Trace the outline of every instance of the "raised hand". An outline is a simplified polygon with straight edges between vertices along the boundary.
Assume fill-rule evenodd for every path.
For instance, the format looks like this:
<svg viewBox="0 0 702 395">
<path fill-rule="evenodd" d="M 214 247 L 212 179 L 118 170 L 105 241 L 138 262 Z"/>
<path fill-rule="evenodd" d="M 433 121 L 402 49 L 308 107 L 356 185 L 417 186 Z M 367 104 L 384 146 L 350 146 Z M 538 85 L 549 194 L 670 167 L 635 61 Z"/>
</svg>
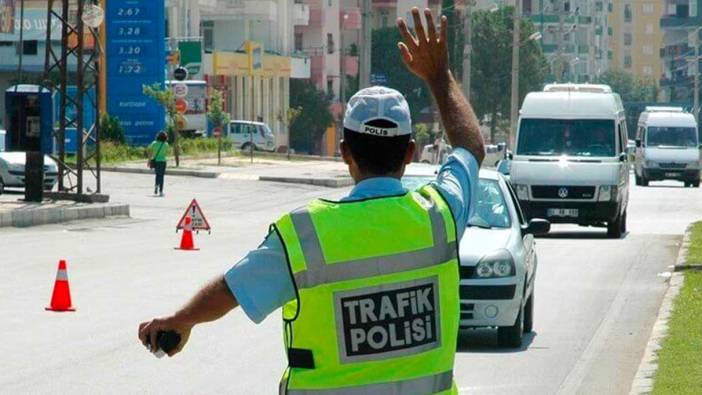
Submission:
<svg viewBox="0 0 702 395">
<path fill-rule="evenodd" d="M 447 24 L 447 18 L 442 15 L 441 20 L 440 32 L 436 31 L 432 13 L 428 8 L 424 10 L 427 28 L 426 33 L 421 20 L 419 8 L 415 7 L 411 11 L 414 22 L 416 37 L 409 30 L 406 23 L 402 18 L 398 18 L 397 24 L 404 41 L 398 44 L 402 58 L 409 70 L 426 82 L 433 82 L 439 79 L 448 77 L 449 73 L 448 61 Z"/>
</svg>

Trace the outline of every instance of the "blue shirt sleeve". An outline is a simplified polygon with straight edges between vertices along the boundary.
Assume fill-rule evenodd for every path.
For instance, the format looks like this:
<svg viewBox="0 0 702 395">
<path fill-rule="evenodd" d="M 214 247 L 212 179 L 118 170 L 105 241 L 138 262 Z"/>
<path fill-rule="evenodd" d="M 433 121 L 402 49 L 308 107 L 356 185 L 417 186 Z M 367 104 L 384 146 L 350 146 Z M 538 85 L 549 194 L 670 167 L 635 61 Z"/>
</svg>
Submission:
<svg viewBox="0 0 702 395">
<path fill-rule="evenodd" d="M 436 180 L 432 183 L 442 194 L 451 209 L 457 228 L 458 240 L 460 240 L 468 224 L 469 219 L 472 217 L 475 206 L 474 200 L 477 195 L 477 189 L 479 173 L 479 166 L 477 161 L 473 155 L 468 151 L 462 148 L 456 148 L 448 158 L 447 162 L 440 169 Z"/>
<path fill-rule="evenodd" d="M 225 280 L 229 288 L 248 317 L 256 323 L 260 323 L 271 313 L 286 303 L 295 298 L 295 292 L 288 266 L 287 258 L 281 241 L 276 232 L 271 232 L 263 243 L 256 249 L 251 251 L 225 274 Z"/>
</svg>

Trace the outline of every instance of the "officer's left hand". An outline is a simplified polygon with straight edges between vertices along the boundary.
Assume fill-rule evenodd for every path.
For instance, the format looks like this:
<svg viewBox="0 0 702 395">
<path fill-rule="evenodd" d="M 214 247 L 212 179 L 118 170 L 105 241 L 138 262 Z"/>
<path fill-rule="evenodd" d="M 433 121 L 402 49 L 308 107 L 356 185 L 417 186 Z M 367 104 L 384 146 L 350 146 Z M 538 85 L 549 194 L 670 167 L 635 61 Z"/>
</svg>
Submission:
<svg viewBox="0 0 702 395">
<path fill-rule="evenodd" d="M 144 322 L 139 325 L 139 329 L 138 336 L 142 344 L 150 347 L 150 351 L 155 352 L 158 348 L 157 334 L 161 331 L 174 331 L 180 335 L 181 339 L 179 344 L 167 354 L 171 357 L 178 353 L 183 349 L 189 338 L 193 325 L 178 320 L 176 316 L 169 316 L 171 317 L 155 318 L 150 321 Z"/>
</svg>

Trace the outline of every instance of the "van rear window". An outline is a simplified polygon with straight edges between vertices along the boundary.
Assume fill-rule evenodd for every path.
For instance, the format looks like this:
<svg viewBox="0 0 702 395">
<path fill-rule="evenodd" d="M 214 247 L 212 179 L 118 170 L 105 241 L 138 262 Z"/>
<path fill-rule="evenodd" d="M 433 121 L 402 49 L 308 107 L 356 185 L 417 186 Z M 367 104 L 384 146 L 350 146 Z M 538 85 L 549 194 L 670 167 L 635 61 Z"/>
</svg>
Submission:
<svg viewBox="0 0 702 395">
<path fill-rule="evenodd" d="M 536 119 L 522 119 L 519 130 L 517 150 L 517 155 L 545 156 L 609 157 L 615 156 L 616 147 L 615 122 L 611 120 L 600 120 L 596 119 L 580 120 Z"/>
</svg>

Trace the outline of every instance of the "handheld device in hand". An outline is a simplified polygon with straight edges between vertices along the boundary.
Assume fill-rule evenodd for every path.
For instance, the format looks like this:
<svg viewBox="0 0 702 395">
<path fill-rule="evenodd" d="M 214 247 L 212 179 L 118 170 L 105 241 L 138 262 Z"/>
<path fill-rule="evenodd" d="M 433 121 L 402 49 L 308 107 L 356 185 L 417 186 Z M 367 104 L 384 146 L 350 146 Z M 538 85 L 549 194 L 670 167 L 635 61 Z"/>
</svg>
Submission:
<svg viewBox="0 0 702 395">
<path fill-rule="evenodd" d="M 158 349 L 154 353 L 155 357 L 161 358 L 168 354 L 172 350 L 177 347 L 181 340 L 181 336 L 177 332 L 173 331 L 159 331 L 157 335 L 157 343 Z"/>
</svg>

